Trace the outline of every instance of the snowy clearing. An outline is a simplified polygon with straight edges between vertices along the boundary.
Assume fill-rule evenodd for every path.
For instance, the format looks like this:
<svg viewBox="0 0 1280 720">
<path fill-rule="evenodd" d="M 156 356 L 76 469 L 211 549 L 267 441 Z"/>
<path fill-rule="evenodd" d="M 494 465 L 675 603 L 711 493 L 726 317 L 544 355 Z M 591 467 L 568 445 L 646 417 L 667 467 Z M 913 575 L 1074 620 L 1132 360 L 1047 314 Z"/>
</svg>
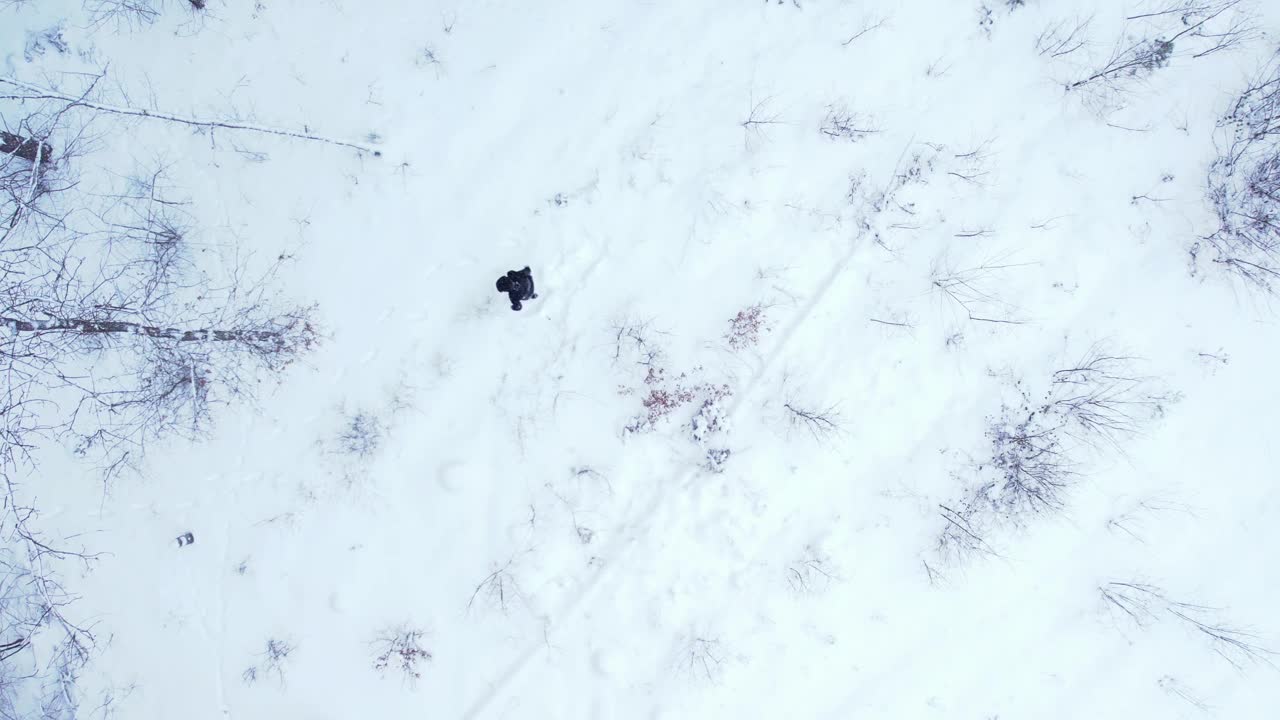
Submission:
<svg viewBox="0 0 1280 720">
<path fill-rule="evenodd" d="M 1280 703 L 1280 491 L 1277 487 L 1280 331 L 1280 5 L 1259 0 L 838 0 L 301 2 L 297 0 L 0 0 L 0 361 L 4 365 L 0 532 L 0 718 L 939 718 L 1274 718 Z M 494 279 L 528 265 L 537 290 L 503 295 Z"/>
</svg>

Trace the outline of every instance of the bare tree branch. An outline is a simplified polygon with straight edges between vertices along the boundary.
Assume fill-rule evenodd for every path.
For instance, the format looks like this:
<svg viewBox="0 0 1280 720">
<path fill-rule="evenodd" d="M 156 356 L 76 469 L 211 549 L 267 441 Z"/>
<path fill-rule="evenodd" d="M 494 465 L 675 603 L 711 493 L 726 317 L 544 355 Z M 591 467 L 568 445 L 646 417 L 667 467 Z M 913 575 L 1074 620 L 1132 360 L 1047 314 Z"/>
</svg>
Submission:
<svg viewBox="0 0 1280 720">
<path fill-rule="evenodd" d="M 835 405 L 822 408 L 810 408 L 800 407 L 788 401 L 783 407 L 790 413 L 790 419 L 792 426 L 802 428 L 810 434 L 815 440 L 822 441 L 834 434 L 838 434 L 842 428 L 842 421 Z"/>
</svg>

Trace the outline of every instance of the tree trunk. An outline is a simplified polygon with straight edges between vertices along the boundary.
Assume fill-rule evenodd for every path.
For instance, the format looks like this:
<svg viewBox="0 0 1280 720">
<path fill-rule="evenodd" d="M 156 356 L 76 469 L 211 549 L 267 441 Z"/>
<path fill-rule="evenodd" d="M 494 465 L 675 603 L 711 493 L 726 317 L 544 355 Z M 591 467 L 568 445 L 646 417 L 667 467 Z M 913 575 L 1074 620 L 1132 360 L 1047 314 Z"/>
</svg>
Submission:
<svg viewBox="0 0 1280 720">
<path fill-rule="evenodd" d="M 282 332 L 269 330 L 223 330 L 213 329 L 185 330 L 174 328 L 165 328 L 124 321 L 100 321 L 77 319 L 59 319 L 30 321 L 0 316 L 0 323 L 16 332 L 69 332 L 89 335 L 102 334 L 125 334 L 145 336 L 150 338 L 174 340 L 180 342 L 214 341 L 223 342 L 246 342 L 257 343 L 272 341 L 284 344 Z"/>
</svg>

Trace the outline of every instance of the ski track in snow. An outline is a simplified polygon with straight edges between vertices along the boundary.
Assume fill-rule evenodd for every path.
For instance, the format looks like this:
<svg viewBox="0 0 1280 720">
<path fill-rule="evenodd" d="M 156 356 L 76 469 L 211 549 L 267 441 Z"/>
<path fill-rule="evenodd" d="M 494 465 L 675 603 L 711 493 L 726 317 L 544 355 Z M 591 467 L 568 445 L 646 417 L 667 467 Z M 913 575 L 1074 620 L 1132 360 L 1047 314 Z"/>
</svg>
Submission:
<svg viewBox="0 0 1280 720">
<path fill-rule="evenodd" d="M 608 561 L 604 568 L 594 574 L 583 588 L 556 611 L 549 621 L 553 628 L 560 626 L 555 620 L 582 614 L 596 596 L 598 589 L 604 587 L 619 569 L 627 566 L 627 558 L 645 548 L 645 538 L 660 519 L 660 515 L 680 490 L 705 471 L 696 466 L 685 471 L 671 487 L 661 483 L 652 491 L 641 511 L 628 521 L 629 535 L 614 540 L 607 555 Z M 755 370 L 740 392 L 736 392 L 728 414 L 731 421 L 735 420 L 775 362 L 788 348 L 792 338 L 845 273 L 860 248 L 861 236 L 850 241 L 844 257 L 837 262 L 772 345 L 771 351 Z M 463 716 L 469 719 L 478 718 L 513 683 L 541 647 L 540 643 L 531 643 L 495 679 L 493 688 L 479 697 Z"/>
</svg>

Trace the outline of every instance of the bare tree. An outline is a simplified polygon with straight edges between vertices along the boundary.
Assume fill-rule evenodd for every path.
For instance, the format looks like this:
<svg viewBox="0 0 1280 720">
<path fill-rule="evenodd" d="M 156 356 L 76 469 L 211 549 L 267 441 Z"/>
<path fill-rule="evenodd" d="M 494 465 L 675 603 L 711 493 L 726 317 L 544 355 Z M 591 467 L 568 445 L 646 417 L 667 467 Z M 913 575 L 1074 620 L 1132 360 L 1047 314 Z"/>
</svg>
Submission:
<svg viewBox="0 0 1280 720">
<path fill-rule="evenodd" d="M 767 97 L 757 103 L 753 101 L 747 118 L 738 124 L 745 130 L 744 144 L 747 149 L 751 149 L 755 143 L 763 142 L 767 137 L 766 131 L 772 126 L 785 124 L 780 118 L 779 114 L 773 111 L 770 106 L 773 98 Z"/>
<path fill-rule="evenodd" d="M 1170 512 L 1176 512 L 1194 516 L 1195 514 L 1192 508 L 1182 503 L 1160 497 L 1151 497 L 1139 501 L 1127 510 L 1119 513 L 1108 520 L 1105 526 L 1109 531 L 1122 534 L 1142 544 L 1146 543 L 1144 535 L 1147 525 L 1147 520 L 1150 516 Z"/>
<path fill-rule="evenodd" d="M 989 183 L 985 178 L 990 174 L 991 147 L 996 140 L 988 139 L 979 144 L 971 150 L 953 154 L 954 164 L 954 170 L 948 170 L 947 175 L 954 177 L 970 184 L 982 187 Z"/>
<path fill-rule="evenodd" d="M 1242 0 L 1180 0 L 1159 10 L 1126 18 L 1127 23 L 1137 22 L 1143 27 L 1131 31 L 1126 28 L 1126 36 L 1116 43 L 1107 57 L 1083 77 L 1067 84 L 1068 91 L 1095 85 L 1118 89 L 1127 81 L 1138 80 L 1169 64 L 1176 57 L 1198 59 L 1239 46 L 1256 35 L 1253 15 L 1247 12 Z M 1079 47 L 1083 26 L 1079 25 L 1064 35 L 1060 31 L 1044 40 L 1041 53 L 1056 56 L 1069 54 Z"/>
<path fill-rule="evenodd" d="M 1139 38 L 1126 40 L 1116 45 L 1106 60 L 1089 75 L 1068 85 L 1068 89 L 1076 89 L 1094 83 L 1113 83 L 1121 78 L 1136 78 L 1153 72 L 1157 69 L 1167 66 L 1173 56 L 1174 41 L 1161 38 Z"/>
<path fill-rule="evenodd" d="M 1201 700 L 1191 689 L 1174 677 L 1170 675 L 1164 675 L 1157 681 L 1157 685 L 1167 693 L 1181 699 L 1202 712 L 1208 712 L 1212 709 L 1208 704 Z"/>
<path fill-rule="evenodd" d="M 136 173 L 121 187 L 91 193 L 80 190 L 75 172 L 75 150 L 84 133 L 82 127 L 66 125 L 68 105 L 60 99 L 37 101 L 23 98 L 30 111 L 19 124 L 11 154 L 0 158 L 0 217 L 8 218 L 0 242 L 0 363 L 4 373 L 5 438 L 14 448 L 30 448 L 37 437 L 67 440 L 80 454 L 93 454 L 111 469 L 136 459 L 146 441 L 170 434 L 197 435 L 205 430 L 213 405 L 252 398 L 256 383 L 280 372 L 319 341 L 311 307 L 291 306 L 276 296 L 276 277 L 289 257 L 283 254 L 254 269 L 251 257 L 234 258 L 228 266 L 197 263 L 188 241 L 188 200 L 174 195 L 162 164 Z M 65 151 L 57 153 L 58 137 L 66 137 Z"/>
<path fill-rule="evenodd" d="M 22 591 L 5 598 L 3 633 L 42 638 L 44 667 L 28 667 L 25 684 L 4 685 L 27 698 L 46 697 L 41 718 L 73 717 L 76 711 L 75 678 L 96 647 L 92 633 L 63 612 L 75 598 L 61 588 L 57 570 L 69 560 L 90 560 L 92 555 L 44 542 L 28 524 L 36 515 L 22 484 L 34 475 L 37 451 L 47 442 L 67 443 L 79 454 L 103 465 L 107 478 L 140 460 L 147 442 L 168 435 L 198 435 L 207 428 L 215 404 L 252 398 L 257 382 L 280 371 L 317 341 L 309 307 L 279 309 L 269 287 L 274 268 L 245 283 L 243 269 L 235 269 L 215 285 L 208 274 L 188 272 L 182 259 L 184 237 L 161 198 L 138 199 L 126 193 L 111 199 L 108 207 L 86 209 L 87 200 L 57 178 L 67 170 L 44 145 L 32 161 L 10 154 L 0 210 L 8 218 L 0 250 L 0 494 L 4 498 L 1 522 L 8 587 Z M 27 654 L 29 645 L 14 645 L 9 652 Z"/>
<path fill-rule="evenodd" d="M 1217 229 L 1203 239 L 1213 251 L 1212 261 L 1253 286 L 1272 293 L 1280 276 L 1280 53 L 1277 53 L 1250 82 L 1218 124 L 1223 141 L 1208 173 L 1208 195 L 1217 217 Z M 1192 249 L 1193 260 L 1199 251 L 1198 245 Z"/>
<path fill-rule="evenodd" d="M 0 665 L 0 718 L 37 717 L 58 720 L 76 717 L 80 702 L 75 686 L 80 673 L 97 648 L 98 642 L 93 628 L 74 619 L 71 609 L 76 598 L 62 586 L 56 570 L 71 561 L 84 567 L 97 556 L 78 550 L 57 549 L 35 534 L 29 522 L 36 516 L 34 508 L 6 506 L 0 518 L 0 527 L 4 534 L 0 542 Z"/>
<path fill-rule="evenodd" d="M 482 580 L 475 588 L 467 604 L 468 611 L 472 608 L 479 599 L 500 610 L 505 614 L 509 610 L 511 602 L 518 599 L 523 599 L 521 591 L 512 572 L 515 561 L 514 556 L 502 565 L 497 567 Z"/>
<path fill-rule="evenodd" d="M 87 0 L 86 8 L 95 25 L 113 23 L 117 28 L 130 29 L 137 29 L 156 22 L 162 11 L 159 0 Z"/>
<path fill-rule="evenodd" d="M 790 401 L 783 404 L 788 413 L 789 422 L 792 428 L 802 429 L 810 434 L 815 440 L 824 441 L 834 434 L 840 433 L 843 428 L 843 421 L 836 405 L 811 407 L 805 407 Z"/>
<path fill-rule="evenodd" d="M 617 364 L 626 358 L 637 364 L 654 368 L 666 355 L 663 347 L 654 340 L 654 336 L 665 336 L 669 333 L 654 328 L 652 320 L 625 318 L 614 321 L 610 329 L 613 334 L 613 362 Z"/>
<path fill-rule="evenodd" d="M 208 17 L 212 17 L 209 0 L 81 0 L 85 24 L 93 31 L 111 30 L 117 33 L 139 33 L 162 23 L 165 29 L 183 36 L 194 34 L 202 30 Z M 255 4 L 259 10 L 263 7 L 262 0 L 258 0 Z"/>
<path fill-rule="evenodd" d="M 1052 373 L 1052 382 L 1046 403 L 1033 412 L 1057 417 L 1066 433 L 1090 443 L 1097 438 L 1114 444 L 1118 437 L 1136 433 L 1140 419 L 1159 410 L 1163 396 L 1150 394 L 1144 389 L 1149 380 L 1132 371 L 1136 358 L 1111 354 L 1099 346 L 1094 346 L 1077 363 Z"/>
<path fill-rule="evenodd" d="M 373 670 L 383 674 L 392 671 L 399 673 L 406 682 L 412 683 L 421 678 L 421 664 L 432 661 L 432 654 L 423 648 L 422 641 L 425 636 L 425 631 L 410 625 L 402 625 L 397 627 L 383 631 L 372 643 L 374 653 Z"/>
<path fill-rule="evenodd" d="M 936 541 L 935 550 L 947 562 L 956 563 L 975 555 L 998 557 L 999 553 L 991 546 L 986 538 L 991 520 L 987 505 L 975 494 L 971 494 L 955 507 L 945 504 L 938 504 L 939 516 L 944 522 Z M 926 561 L 924 565 L 931 583 L 935 583 L 940 572 Z"/>
<path fill-rule="evenodd" d="M 999 324 L 1021 324 L 1016 308 L 1000 298 L 994 285 L 998 284 L 1000 274 L 1010 270 L 1028 266 L 1030 263 L 1007 263 L 998 258 L 967 268 L 957 268 L 944 259 L 935 262 L 931 275 L 931 283 L 934 289 L 965 313 L 969 321 Z"/>
<path fill-rule="evenodd" d="M 1132 581 L 1111 581 L 1099 587 L 1099 593 L 1108 608 L 1126 617 L 1139 627 L 1146 628 L 1164 618 L 1177 620 L 1192 629 L 1205 639 L 1214 652 L 1239 671 L 1249 664 L 1258 663 L 1274 666 L 1272 658 L 1277 654 L 1264 645 L 1258 636 L 1231 626 L 1216 616 L 1218 608 L 1173 600 L 1159 587 L 1147 583 Z"/>
<path fill-rule="evenodd" d="M 1038 54 L 1052 58 L 1056 58 L 1071 54 L 1085 46 L 1089 26 L 1093 17 L 1070 20 L 1060 20 L 1049 25 L 1037 36 L 1035 46 Z"/>
<path fill-rule="evenodd" d="M 1094 451 L 1120 449 L 1120 440 L 1139 431 L 1142 424 L 1159 416 L 1174 397 L 1160 390 L 1154 381 L 1133 372 L 1134 358 L 1107 353 L 1101 346 L 1094 346 L 1077 362 L 1052 374 L 1046 391 L 1037 399 L 1018 381 L 1014 383 L 1019 401 L 1002 407 L 1000 414 L 990 418 L 986 435 L 990 445 L 990 453 L 975 468 L 978 479 L 959 502 L 940 506 L 943 525 L 936 548 L 951 561 L 973 554 L 996 555 L 986 539 L 991 530 L 1006 525 L 1019 525 L 1025 517 L 1064 509 L 1068 494 Z"/>
<path fill-rule="evenodd" d="M 113 143 L 118 137 L 116 120 L 178 124 L 206 134 L 236 132 L 345 146 L 376 156 L 370 146 L 247 122 L 187 117 L 115 101 L 105 93 L 101 74 L 62 73 L 67 87 L 34 85 L 10 76 L 0 77 L 0 383 L 0 674 L 0 710 L 12 717 L 71 718 L 78 714 L 77 677 L 97 646 L 93 627 L 75 619 L 74 597 L 60 582 L 67 568 L 90 563 L 95 556 L 73 538 L 45 538 L 37 529 L 38 514 L 28 490 L 42 452 L 56 445 L 69 447 L 110 476 L 138 464 L 151 441 L 174 436 L 197 436 L 207 431 L 220 404 L 253 402 L 262 383 L 270 381 L 319 342 L 313 307 L 292 303 L 277 291 L 289 255 L 247 256 L 221 244 L 222 252 L 209 252 L 189 240 L 195 222 L 190 200 L 173 187 L 163 161 L 137 170 L 110 168 L 108 178 L 87 173 L 80 159 L 91 147 Z M 70 51 L 56 28 L 44 31 L 26 50 L 33 57 L 55 58 Z M 146 20 L 161 2 L 102 0 L 97 8 Z M 274 640 L 268 643 L 265 662 L 246 671 L 246 679 L 262 671 L 277 672 L 293 646 Z M 203 11 L 204 2 L 172 3 Z"/>
<path fill-rule="evenodd" d="M 884 17 L 879 17 L 873 20 L 869 19 L 864 20 L 862 28 L 841 43 L 842 46 L 847 47 L 860 38 L 882 27 L 888 22 L 888 18 Z"/>
</svg>

